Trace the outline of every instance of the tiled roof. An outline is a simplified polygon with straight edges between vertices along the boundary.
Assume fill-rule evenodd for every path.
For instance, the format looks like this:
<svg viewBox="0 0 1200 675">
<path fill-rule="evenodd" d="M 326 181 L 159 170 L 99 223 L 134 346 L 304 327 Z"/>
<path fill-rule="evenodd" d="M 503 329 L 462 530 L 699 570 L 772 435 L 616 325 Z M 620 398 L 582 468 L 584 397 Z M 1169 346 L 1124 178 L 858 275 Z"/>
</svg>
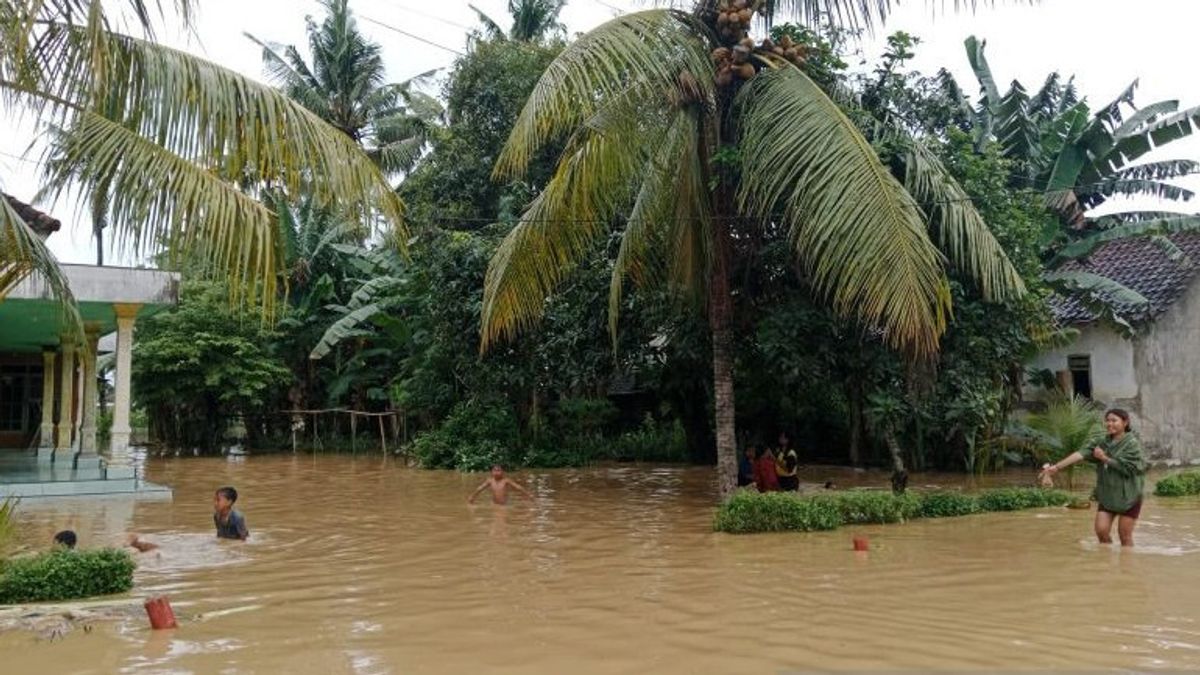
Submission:
<svg viewBox="0 0 1200 675">
<path fill-rule="evenodd" d="M 21 218 L 36 232 L 44 238 L 50 234 L 59 230 L 62 223 L 57 219 L 22 201 L 8 194 L 3 194 L 9 203 Z"/>
<path fill-rule="evenodd" d="M 1086 260 L 1069 263 L 1061 269 L 1091 272 L 1110 278 L 1139 293 L 1149 301 L 1149 309 L 1135 309 L 1131 306 L 1114 303 L 1119 315 L 1134 322 L 1152 322 L 1181 297 L 1200 270 L 1200 234 L 1181 234 L 1168 237 L 1185 255 L 1184 259 L 1173 262 L 1162 247 L 1147 238 L 1128 238 L 1107 243 L 1094 251 Z M 1055 316 L 1063 325 L 1086 323 L 1096 320 L 1097 316 L 1078 299 L 1070 297 L 1054 296 L 1049 303 Z"/>
</svg>

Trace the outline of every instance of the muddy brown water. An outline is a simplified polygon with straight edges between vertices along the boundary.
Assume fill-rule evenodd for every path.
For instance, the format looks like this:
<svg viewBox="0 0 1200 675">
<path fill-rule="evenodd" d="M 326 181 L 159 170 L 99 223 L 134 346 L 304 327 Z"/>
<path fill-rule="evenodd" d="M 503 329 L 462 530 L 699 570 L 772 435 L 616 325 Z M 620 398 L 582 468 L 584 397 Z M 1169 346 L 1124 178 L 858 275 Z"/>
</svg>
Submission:
<svg viewBox="0 0 1200 675">
<path fill-rule="evenodd" d="M 172 502 L 135 502 L 113 498 L 25 502 L 20 509 L 20 545 L 39 549 L 63 526 L 77 529 L 84 548 L 116 543 L 130 530 L 162 545 L 161 555 L 143 555 L 134 593 L 169 595 L 182 624 L 177 630 L 153 632 L 137 614 L 51 641 L 24 631 L 0 634 L 0 671 L 7 673 L 774 673 L 791 670 L 1200 669 L 1200 499 L 1148 500 L 1132 553 L 1098 546 L 1090 538 L 1092 512 L 1052 509 L 845 529 L 830 533 L 730 536 L 711 532 L 715 485 L 710 468 L 627 466 L 519 473 L 538 500 L 504 507 L 464 502 L 480 477 L 407 469 L 380 458 L 290 455 L 245 458 L 153 460 L 145 468 L 150 479 L 174 487 Z M 218 542 L 212 538 L 211 492 L 222 483 L 236 485 L 253 536 L 248 543 Z M 808 468 L 806 480 L 883 485 L 884 476 Z M 962 483 L 960 476 L 915 476 L 911 485 Z M 873 548 L 865 555 L 850 551 L 852 535 L 868 535 Z M 1029 482 L 1032 474 L 1017 473 L 989 479 L 993 482 Z"/>
</svg>

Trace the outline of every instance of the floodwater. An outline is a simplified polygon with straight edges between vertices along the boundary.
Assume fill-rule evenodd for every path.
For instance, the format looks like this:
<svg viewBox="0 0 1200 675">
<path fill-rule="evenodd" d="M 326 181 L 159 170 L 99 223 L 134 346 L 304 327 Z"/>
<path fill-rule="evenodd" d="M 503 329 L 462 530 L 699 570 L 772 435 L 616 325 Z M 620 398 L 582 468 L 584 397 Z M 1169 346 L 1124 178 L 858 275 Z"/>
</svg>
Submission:
<svg viewBox="0 0 1200 675">
<path fill-rule="evenodd" d="M 379 458 L 291 455 L 243 458 L 151 460 L 147 477 L 175 488 L 174 502 L 134 502 L 119 499 L 25 502 L 20 511 L 22 545 L 42 548 L 62 526 L 78 529 L 83 547 L 118 543 L 128 530 L 162 545 L 161 556 L 143 554 L 135 594 L 168 594 L 181 621 L 178 630 L 152 632 L 136 614 L 52 641 L 21 631 L 0 635 L 3 673 L 755 673 L 807 670 L 1200 669 L 1200 500 L 1148 500 L 1133 553 L 1099 546 L 1090 539 L 1092 512 L 1055 509 L 845 529 L 830 533 L 731 536 L 710 532 L 715 483 L 710 469 L 634 466 L 517 473 L 538 498 L 506 507 L 464 503 L 479 477 L 408 469 Z M 223 483 L 237 486 L 252 535 L 247 543 L 217 541 L 212 537 L 211 492 Z M 811 468 L 805 479 L 883 483 L 886 478 Z M 869 535 L 870 553 L 851 552 L 851 536 Z M 910 486 L 963 480 L 959 477 L 915 476 Z M 1029 473 L 1001 477 L 1001 481 L 1030 481 Z"/>
</svg>

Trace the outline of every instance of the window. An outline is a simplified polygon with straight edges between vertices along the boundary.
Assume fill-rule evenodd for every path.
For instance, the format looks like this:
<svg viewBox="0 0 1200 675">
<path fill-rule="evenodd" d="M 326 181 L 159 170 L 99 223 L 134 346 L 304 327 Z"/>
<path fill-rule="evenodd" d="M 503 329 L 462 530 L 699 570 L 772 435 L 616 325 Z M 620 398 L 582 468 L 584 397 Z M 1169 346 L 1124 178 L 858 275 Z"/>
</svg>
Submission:
<svg viewBox="0 0 1200 675">
<path fill-rule="evenodd" d="M 1089 399 L 1093 397 L 1092 380 L 1090 362 L 1090 355 L 1073 355 L 1068 357 L 1068 367 L 1071 375 L 1073 391 L 1077 395 Z"/>
</svg>

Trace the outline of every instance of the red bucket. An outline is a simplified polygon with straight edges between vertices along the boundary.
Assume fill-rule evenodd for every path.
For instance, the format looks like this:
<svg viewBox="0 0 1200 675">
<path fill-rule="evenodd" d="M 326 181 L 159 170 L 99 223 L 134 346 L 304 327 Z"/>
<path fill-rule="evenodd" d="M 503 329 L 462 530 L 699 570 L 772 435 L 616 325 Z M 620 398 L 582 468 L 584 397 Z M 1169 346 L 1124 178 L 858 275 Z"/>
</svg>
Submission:
<svg viewBox="0 0 1200 675">
<path fill-rule="evenodd" d="M 152 629 L 157 630 L 178 628 L 175 616 L 169 602 L 165 596 L 159 596 L 148 600 L 143 604 L 149 618 Z"/>
<path fill-rule="evenodd" d="M 855 536 L 853 539 L 853 550 L 858 551 L 869 551 L 869 542 L 866 536 Z"/>
</svg>

